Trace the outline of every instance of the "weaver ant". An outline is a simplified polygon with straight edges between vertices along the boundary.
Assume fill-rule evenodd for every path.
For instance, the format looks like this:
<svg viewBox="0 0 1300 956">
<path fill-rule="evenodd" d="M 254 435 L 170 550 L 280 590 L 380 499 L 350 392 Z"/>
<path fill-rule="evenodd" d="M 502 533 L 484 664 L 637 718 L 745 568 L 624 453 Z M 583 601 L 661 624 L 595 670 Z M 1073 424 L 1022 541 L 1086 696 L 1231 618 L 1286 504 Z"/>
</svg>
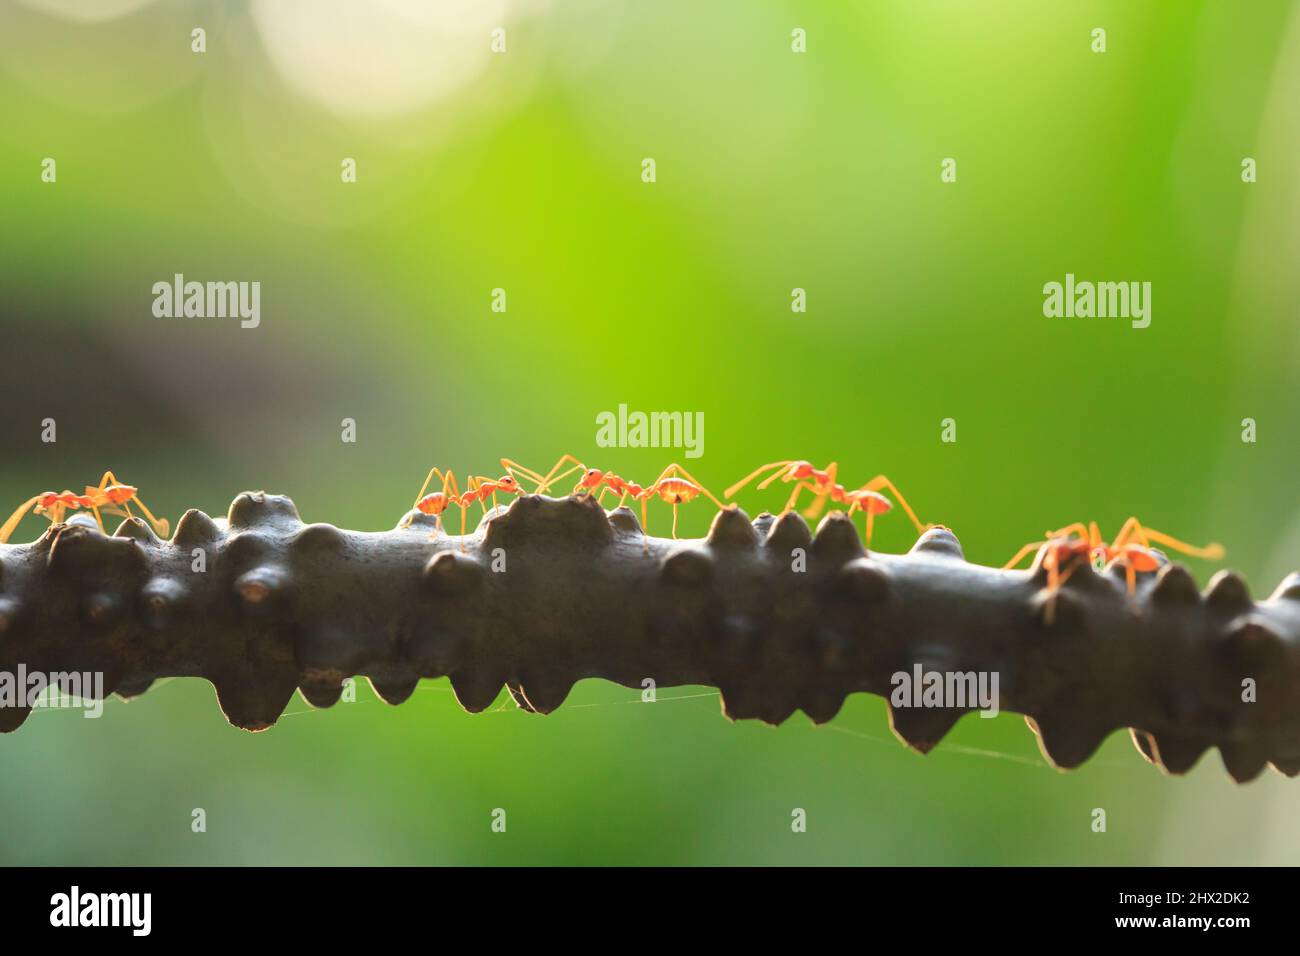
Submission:
<svg viewBox="0 0 1300 956">
<path fill-rule="evenodd" d="M 542 494 L 547 483 L 547 478 L 532 470 L 508 458 L 501 458 L 500 462 L 506 474 L 517 482 L 519 474 L 536 485 L 533 494 Z"/>
<path fill-rule="evenodd" d="M 60 493 L 46 492 L 34 496 L 18 507 L 0 529 L 0 543 L 6 543 L 23 518 L 28 512 L 49 517 L 52 525 L 63 523 L 67 511 L 90 506 L 90 498 L 66 490 Z M 102 520 L 100 526 L 102 531 Z"/>
<path fill-rule="evenodd" d="M 620 495 L 620 507 L 630 495 L 634 500 L 640 498 L 644 492 L 643 486 L 625 479 L 612 472 L 594 468 L 589 468 L 573 456 L 565 454 L 556 464 L 546 476 L 538 476 L 534 473 L 526 473 L 526 477 L 540 479 L 537 492 L 544 493 L 550 485 L 576 472 L 583 473 L 570 493 L 577 495 L 585 493 L 597 495 L 597 500 L 603 504 L 604 495 L 611 492 Z M 560 470 L 567 462 L 571 466 L 565 471 Z"/>
<path fill-rule="evenodd" d="M 619 495 L 619 507 L 629 499 L 642 502 L 642 530 L 648 532 L 648 502 L 656 496 L 673 506 L 672 536 L 676 539 L 677 521 L 677 507 L 703 494 L 721 510 L 736 507 L 721 502 L 681 466 L 675 463 L 669 465 L 652 485 L 643 486 L 609 471 L 588 467 L 574 456 L 565 454 L 542 480 L 537 492 L 543 493 L 551 484 L 579 471 L 581 475 L 571 494 L 596 494 L 598 503 L 603 503 L 604 494 L 611 493 Z"/>
<path fill-rule="evenodd" d="M 793 460 L 772 463 L 762 466 L 724 491 L 724 497 L 731 498 L 742 488 L 767 470 L 772 472 L 757 486 L 760 491 L 779 479 L 784 482 L 794 482 L 795 486 L 781 514 L 794 509 L 802 493 L 807 489 L 816 498 L 803 512 L 806 517 L 815 518 L 821 513 L 827 501 L 848 506 L 849 515 L 860 509 L 866 516 L 866 546 L 870 548 L 874 516 L 891 510 L 891 503 L 878 492 L 883 488 L 889 490 L 910 518 L 919 534 L 935 526 L 922 523 L 892 481 L 882 474 L 856 489 L 847 489 L 836 481 L 838 466 L 834 461 L 821 470 L 806 460 Z"/>
<path fill-rule="evenodd" d="M 710 500 L 721 510 L 734 510 L 736 505 L 725 505 L 720 501 L 678 464 L 674 463 L 669 465 L 654 483 L 644 488 L 639 489 L 639 493 L 632 496 L 642 501 L 642 527 L 644 532 L 647 528 L 647 504 L 650 499 L 657 496 L 673 506 L 672 536 L 676 539 L 678 510 L 678 504 L 687 503 L 702 494 Z M 631 494 L 636 486 L 624 482 L 625 494 Z"/>
<path fill-rule="evenodd" d="M 496 493 L 523 495 L 524 491 L 508 465 L 506 475 L 496 479 L 479 476 L 468 478 L 468 489 L 462 493 L 459 489 L 453 471 L 444 472 L 435 466 L 430 470 L 411 510 L 435 517 L 434 537 L 443 529 L 441 516 L 448 507 L 455 505 L 461 509 L 461 538 L 466 535 L 467 509 L 477 502 L 486 514 L 485 500 L 490 496 L 496 508 Z M 429 485 L 436 478 L 441 484 L 441 490 L 426 494 Z M 409 526 L 411 522 L 409 515 L 403 526 Z"/>
<path fill-rule="evenodd" d="M 496 496 L 498 492 L 505 494 L 521 495 L 526 492 L 513 474 L 509 472 L 505 475 L 495 479 L 484 476 L 478 476 L 471 478 L 469 482 L 486 514 L 486 508 L 484 504 L 487 497 L 492 496 L 494 511 L 497 506 Z"/>
<path fill-rule="evenodd" d="M 34 496 L 18 508 L 0 528 L 0 543 L 6 542 L 28 512 L 49 517 L 51 524 L 62 524 L 68 511 L 84 508 L 92 511 L 100 531 L 105 532 L 102 514 L 133 517 L 129 503 L 135 502 L 158 534 L 166 538 L 170 528 L 168 520 L 156 518 L 139 498 L 137 487 L 120 483 L 111 471 L 106 471 L 97 486 L 86 486 L 83 494 L 79 495 L 67 490 L 59 493 L 47 492 Z"/>
<path fill-rule="evenodd" d="M 435 466 L 430 470 L 411 509 L 435 518 L 434 537 L 442 529 L 441 516 L 448 506 L 457 502 L 460 497 L 453 472 L 444 473 Z M 424 494 L 435 477 L 441 482 L 441 491 Z M 409 514 L 401 526 L 408 528 L 411 523 L 411 517 Z"/>
<path fill-rule="evenodd" d="M 1089 559 L 1100 569 L 1113 561 L 1124 567 L 1128 594 L 1135 595 L 1137 572 L 1153 572 L 1159 568 L 1159 559 L 1152 550 L 1152 542 L 1190 556 L 1211 560 L 1221 559 L 1225 553 L 1221 544 L 1212 543 L 1202 548 L 1188 544 L 1156 530 L 1143 527 L 1136 517 L 1130 517 L 1122 526 L 1114 541 L 1107 544 L 1102 537 L 1097 522 L 1077 522 L 1046 534 L 1046 540 L 1028 543 L 1004 566 L 1004 570 L 1013 568 L 1028 555 L 1048 547 L 1042 563 L 1049 573 L 1049 588 L 1054 592 L 1064 583 L 1077 567 L 1080 559 Z M 1062 572 L 1061 567 L 1068 563 L 1069 567 Z"/>
</svg>

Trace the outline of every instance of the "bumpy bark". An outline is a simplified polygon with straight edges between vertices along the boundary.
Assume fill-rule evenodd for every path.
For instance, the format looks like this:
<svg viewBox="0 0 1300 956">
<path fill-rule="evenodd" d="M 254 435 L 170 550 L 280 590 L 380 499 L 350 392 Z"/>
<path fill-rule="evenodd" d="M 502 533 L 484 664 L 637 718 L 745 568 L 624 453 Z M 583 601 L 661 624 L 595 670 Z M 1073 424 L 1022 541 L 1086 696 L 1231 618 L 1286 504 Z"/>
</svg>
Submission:
<svg viewBox="0 0 1300 956">
<path fill-rule="evenodd" d="M 137 520 L 126 521 L 112 538 L 79 524 L 53 527 L 33 544 L 0 546 L 0 670 L 103 672 L 105 692 L 135 697 L 160 677 L 191 676 L 211 680 L 229 722 L 252 731 L 274 724 L 296 689 L 315 707 L 336 703 L 346 677 L 365 674 L 384 701 L 400 704 L 422 678 L 447 675 L 463 708 L 482 711 L 505 685 L 521 708 L 545 714 L 561 705 L 576 680 L 597 676 L 629 686 L 699 684 L 719 687 L 727 716 L 780 723 L 800 708 L 818 723 L 832 718 L 852 691 L 890 696 L 892 675 L 913 670 L 998 672 L 1001 708 L 1024 714 L 1051 763 L 1069 769 L 1085 761 L 1111 731 L 1127 727 L 1143 756 L 1172 773 L 1183 773 L 1214 745 L 1234 779 L 1250 780 L 1269 763 L 1290 777 L 1300 772 L 1300 575 L 1290 575 L 1266 602 L 1254 602 L 1240 577 L 1221 571 L 1202 595 L 1185 568 L 1171 563 L 1140 577 L 1136 597 L 1128 596 L 1120 569 L 1076 572 L 1057 595 L 1050 615 L 1044 568 L 1008 572 L 967 564 L 951 531 L 932 529 L 906 555 L 866 554 L 850 520 L 832 513 L 813 536 L 802 517 L 719 512 L 706 539 L 678 541 L 646 537 L 630 511 L 605 512 L 590 498 L 521 497 L 463 538 L 435 532 L 433 519 L 420 515 L 391 531 L 369 534 L 302 522 L 289 498 L 247 492 L 234 501 L 224 521 L 190 510 L 165 542 Z M 897 736 L 923 753 L 935 745 L 966 710 L 891 706 L 891 724 Z M 0 730 L 16 730 L 29 711 L 0 708 Z M 1246 678 L 1257 683 L 1257 702 L 1242 702 Z M 194 571 L 195 548 L 203 551 L 207 570 Z"/>
</svg>

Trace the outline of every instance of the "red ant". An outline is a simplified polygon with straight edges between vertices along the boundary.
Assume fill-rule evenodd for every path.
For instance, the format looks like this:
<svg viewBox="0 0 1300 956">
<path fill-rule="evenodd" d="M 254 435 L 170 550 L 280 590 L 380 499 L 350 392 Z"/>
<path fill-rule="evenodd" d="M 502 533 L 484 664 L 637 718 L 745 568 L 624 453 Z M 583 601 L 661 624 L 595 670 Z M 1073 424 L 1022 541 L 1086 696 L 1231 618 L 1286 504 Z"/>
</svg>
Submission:
<svg viewBox="0 0 1300 956">
<path fill-rule="evenodd" d="M 1046 534 L 1046 540 L 1028 543 L 1004 566 L 1004 570 L 1012 568 L 1028 555 L 1046 548 L 1042 563 L 1049 576 L 1049 592 L 1053 596 L 1079 566 L 1081 560 L 1090 560 L 1100 569 L 1113 561 L 1124 567 L 1128 594 L 1132 596 L 1136 591 L 1136 573 L 1157 571 L 1160 565 L 1158 557 L 1151 549 L 1152 542 L 1194 557 L 1216 560 L 1225 556 L 1223 546 L 1214 542 L 1204 547 L 1193 546 L 1155 530 L 1143 527 L 1136 517 L 1129 517 L 1112 543 L 1105 542 L 1095 521 L 1085 524 L 1077 522 Z M 1050 624 L 1052 607 L 1049 603 L 1048 620 Z"/>
<path fill-rule="evenodd" d="M 84 497 L 89 498 L 91 502 L 89 506 L 95 514 L 102 527 L 100 512 L 124 516 L 128 518 L 133 517 L 129 503 L 134 502 L 160 537 L 166 537 L 170 529 L 169 521 L 155 517 L 139 497 L 137 487 L 119 483 L 111 471 L 105 471 L 98 486 L 86 486 Z"/>
<path fill-rule="evenodd" d="M 435 466 L 430 471 L 411 509 L 435 518 L 434 537 L 442 529 L 441 516 L 448 506 L 457 502 L 460 496 L 453 472 L 444 473 Z M 436 476 L 441 483 L 441 490 L 426 495 L 425 491 Z M 411 517 L 409 514 L 402 526 L 407 528 L 411 523 Z"/>
<path fill-rule="evenodd" d="M 883 488 L 888 489 L 907 513 L 920 534 L 935 525 L 923 524 L 894 484 L 885 475 L 879 475 L 859 488 L 850 490 L 836 482 L 838 464 L 832 461 L 825 469 L 818 469 L 810 461 L 793 460 L 772 463 L 762 466 L 726 490 L 723 497 L 732 498 L 742 488 L 765 471 L 772 471 L 757 487 L 762 490 L 775 481 L 795 482 L 795 486 L 781 514 L 794 509 L 801 494 L 806 490 L 814 494 L 815 499 L 803 513 L 811 519 L 820 514 L 827 501 L 848 505 L 849 515 L 860 509 L 866 516 L 866 546 L 870 548 L 875 515 L 889 511 L 892 506 L 878 491 Z"/>
<path fill-rule="evenodd" d="M 6 543 L 23 518 L 28 512 L 49 517 L 52 525 L 63 523 L 67 511 L 90 506 L 92 501 L 87 497 L 66 490 L 60 493 L 46 492 L 34 496 L 17 508 L 0 529 L 0 543 Z M 102 531 L 102 519 L 100 525 Z"/>
<path fill-rule="evenodd" d="M 86 486 L 84 494 L 79 495 L 67 490 L 59 493 L 45 492 L 30 499 L 18 508 L 0 528 L 0 543 L 6 542 L 28 512 L 49 517 L 52 524 L 62 524 L 68 511 L 84 508 L 91 510 L 101 532 L 105 531 L 102 515 L 106 513 L 129 518 L 133 517 L 130 506 L 131 501 L 137 505 L 160 536 L 166 537 L 170 527 L 166 520 L 156 518 L 138 497 L 138 488 L 121 484 L 111 471 L 106 471 L 97 486 Z"/>
<path fill-rule="evenodd" d="M 540 478 L 537 493 L 544 493 L 553 484 L 576 472 L 583 472 L 571 493 L 575 495 L 584 494 L 597 494 L 597 499 L 602 503 L 605 494 L 611 492 L 620 495 L 620 506 L 630 496 L 635 499 L 640 497 L 644 490 L 638 483 L 628 481 L 614 473 L 594 468 L 589 468 L 573 456 L 565 454 L 556 464 L 546 476 L 536 476 L 534 472 L 525 476 Z M 566 462 L 572 465 L 567 470 L 560 470 Z"/>
<path fill-rule="evenodd" d="M 603 503 L 604 494 L 611 492 L 620 496 L 619 506 L 629 499 L 642 502 L 642 530 L 648 531 L 648 502 L 657 496 L 673 506 L 673 537 L 676 538 L 677 522 L 677 507 L 703 494 L 721 510 L 736 507 L 721 502 L 681 466 L 675 463 L 669 465 L 654 483 L 646 487 L 608 471 L 588 467 L 573 456 L 565 454 L 543 479 L 537 491 L 542 494 L 551 484 L 577 472 L 583 473 L 573 489 L 573 494 L 596 494 L 598 502 Z M 571 465 L 568 469 L 561 471 L 565 464 Z"/>
<path fill-rule="evenodd" d="M 503 469 L 509 477 L 517 482 L 520 475 L 535 484 L 533 494 L 540 494 L 544 492 L 548 479 L 536 472 L 508 458 L 501 458 L 500 462 Z"/>
<path fill-rule="evenodd" d="M 508 467 L 508 474 L 494 480 L 483 476 L 470 477 L 468 489 L 463 493 L 459 490 L 453 471 L 443 472 L 435 466 L 430 471 L 411 510 L 435 517 L 435 537 L 442 528 L 441 516 L 449 506 L 455 505 L 461 508 L 461 538 L 465 538 L 467 509 L 477 502 L 486 514 L 485 500 L 491 495 L 496 508 L 496 496 L 498 492 L 508 494 L 524 494 L 524 490 Z M 441 482 L 441 489 L 435 493 L 424 494 L 435 477 Z M 409 516 L 404 526 L 410 526 Z"/>
<path fill-rule="evenodd" d="M 1040 548 L 1044 550 L 1042 565 L 1048 576 L 1048 594 L 1044 617 L 1046 623 L 1050 625 L 1054 622 L 1056 596 L 1070 576 L 1090 554 L 1092 546 L 1089 540 L 1066 537 L 1054 537 L 1047 541 L 1037 543 L 1026 548 Z M 1011 562 L 1006 568 L 1013 566 L 1025 553 L 1023 548 L 1016 560 Z"/>
<path fill-rule="evenodd" d="M 495 511 L 497 505 L 497 493 L 521 495 L 526 493 L 512 472 L 507 474 L 496 479 L 492 479 L 485 476 L 477 476 L 469 480 L 470 484 L 486 514 L 485 499 L 491 495 Z"/>
<path fill-rule="evenodd" d="M 643 488 L 630 483 L 623 482 L 624 493 L 642 501 L 642 527 L 645 532 L 648 526 L 647 503 L 656 496 L 672 505 L 673 511 L 672 536 L 677 537 L 678 504 L 687 503 L 703 494 L 721 510 L 734 510 L 736 505 L 726 505 L 720 501 L 680 465 L 674 463 L 669 465 L 654 483 Z"/>
</svg>

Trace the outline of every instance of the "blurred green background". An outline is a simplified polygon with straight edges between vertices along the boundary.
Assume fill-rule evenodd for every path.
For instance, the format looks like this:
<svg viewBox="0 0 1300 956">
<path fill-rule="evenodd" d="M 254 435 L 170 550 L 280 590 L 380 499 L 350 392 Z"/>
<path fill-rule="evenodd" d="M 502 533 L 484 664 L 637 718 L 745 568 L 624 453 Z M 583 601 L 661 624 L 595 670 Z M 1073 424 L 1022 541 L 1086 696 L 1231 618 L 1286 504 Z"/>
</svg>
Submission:
<svg viewBox="0 0 1300 956">
<path fill-rule="evenodd" d="M 952 525 L 971 559 L 996 565 L 1045 528 L 1094 517 L 1110 533 L 1129 515 L 1193 542 L 1217 540 L 1262 596 L 1300 562 L 1296 477 L 1300 361 L 1299 284 L 1300 10 L 1294 2 L 888 2 L 854 3 L 247 0 L 243 2 L 8 0 L 0 4 L 0 383 L 0 502 L 94 480 L 111 467 L 172 521 L 189 506 L 221 515 L 236 492 L 255 487 L 292 495 L 305 519 L 370 530 L 394 525 L 431 464 L 484 473 L 503 455 L 545 468 L 564 451 L 648 482 L 678 452 L 595 447 L 595 414 L 618 408 L 703 411 L 706 454 L 686 466 L 715 491 L 773 458 L 837 459 L 850 485 L 887 472 L 926 519 Z M 460 711 L 445 680 L 425 682 L 410 702 L 390 709 L 363 687 L 357 702 L 315 712 L 298 698 L 273 731 L 253 736 L 228 727 L 206 682 L 174 679 L 90 722 L 74 711 L 40 711 L 0 746 L 0 861 L 11 863 L 956 863 L 1292 863 L 1300 852 L 1299 785 L 1274 773 L 1236 788 L 1211 752 L 1185 780 L 1162 777 L 1117 732 L 1085 768 L 1065 776 L 1047 768 L 1020 716 L 966 720 L 926 759 L 891 738 L 882 700 L 857 696 L 823 729 L 798 714 L 779 729 L 725 722 L 709 688 L 666 689 L 653 707 L 628 688 L 587 680 L 554 716 L 533 718 L 507 702 L 478 717 Z M 189 279 L 261 281 L 263 324 L 153 318 L 151 285 L 180 271 Z M 1070 272 L 1082 279 L 1152 281 L 1153 324 L 1044 318 L 1042 286 Z M 908 523 L 892 514 L 876 526 L 884 551 L 911 545 Z M 703 532 L 712 509 L 684 507 L 682 533 Z M 783 501 L 772 488 L 741 500 L 752 514 Z M 1108 810 L 1108 833 L 1090 832 L 1092 807 Z M 42 418 L 58 420 L 58 443 L 40 443 Z M 1258 160 L 1259 182 L 1241 182 L 1242 157 Z M 791 833 L 791 808 L 808 811 L 808 833 Z M 790 312 L 792 288 L 807 289 L 808 313 Z M 940 183 L 942 158 L 957 159 L 958 182 Z M 507 834 L 489 831 L 494 807 L 508 810 Z M 358 421 L 357 444 L 340 442 L 342 418 Z M 208 811 L 208 833 L 190 833 L 194 807 Z M 340 182 L 342 158 L 356 158 L 358 182 Z M 790 52 L 793 28 L 807 30 L 807 54 Z M 506 28 L 507 52 L 489 52 L 493 28 Z M 508 313 L 489 310 L 495 287 L 507 289 Z M 657 160 L 657 183 L 641 182 L 642 158 Z M 207 53 L 190 52 L 193 28 L 206 29 Z M 1107 53 L 1091 52 L 1093 28 L 1107 29 Z M 1258 442 L 1240 441 L 1245 417 L 1258 421 Z M 57 183 L 41 182 L 43 158 L 57 160 Z M 939 441 L 946 417 L 957 420 L 958 442 Z"/>
</svg>

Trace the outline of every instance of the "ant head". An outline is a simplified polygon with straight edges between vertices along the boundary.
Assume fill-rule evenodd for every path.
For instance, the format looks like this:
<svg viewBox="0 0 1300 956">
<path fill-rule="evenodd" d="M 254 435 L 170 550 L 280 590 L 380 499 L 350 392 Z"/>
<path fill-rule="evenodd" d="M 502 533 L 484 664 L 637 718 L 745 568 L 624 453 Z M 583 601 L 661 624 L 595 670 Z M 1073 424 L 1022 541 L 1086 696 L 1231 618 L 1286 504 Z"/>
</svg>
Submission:
<svg viewBox="0 0 1300 956">
<path fill-rule="evenodd" d="M 40 495 L 37 500 L 36 507 L 41 508 L 50 508 L 59 500 L 59 494 L 54 492 L 45 492 Z"/>
<path fill-rule="evenodd" d="M 522 493 L 523 490 L 516 480 L 512 475 L 507 475 L 500 478 L 496 483 L 498 490 L 509 493 Z"/>
<path fill-rule="evenodd" d="M 806 461 L 795 461 L 789 467 L 789 473 L 791 478 L 797 480 L 811 478 L 816 470 L 814 465 L 810 462 Z"/>
<path fill-rule="evenodd" d="M 595 468 L 591 468 L 586 471 L 579 483 L 579 487 L 589 489 L 595 488 L 600 484 L 604 477 L 604 472 Z"/>
</svg>

